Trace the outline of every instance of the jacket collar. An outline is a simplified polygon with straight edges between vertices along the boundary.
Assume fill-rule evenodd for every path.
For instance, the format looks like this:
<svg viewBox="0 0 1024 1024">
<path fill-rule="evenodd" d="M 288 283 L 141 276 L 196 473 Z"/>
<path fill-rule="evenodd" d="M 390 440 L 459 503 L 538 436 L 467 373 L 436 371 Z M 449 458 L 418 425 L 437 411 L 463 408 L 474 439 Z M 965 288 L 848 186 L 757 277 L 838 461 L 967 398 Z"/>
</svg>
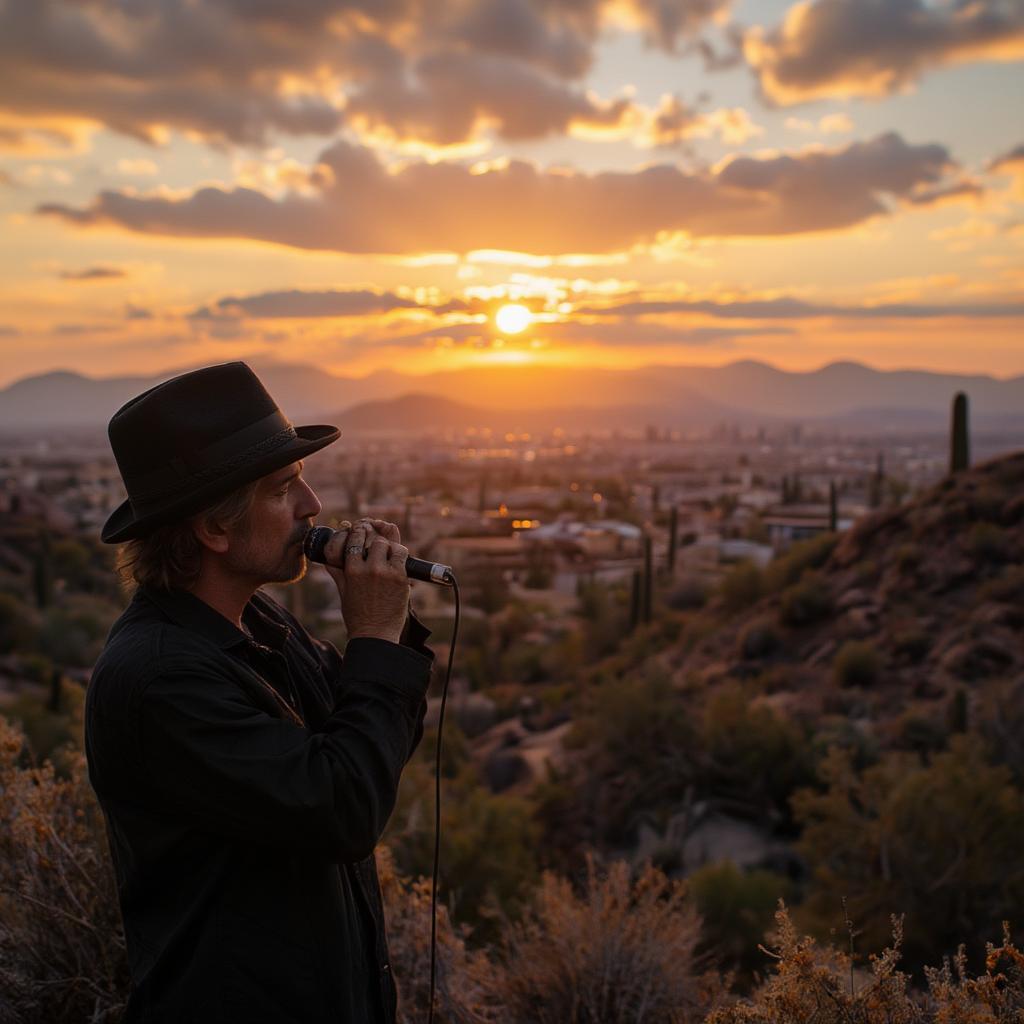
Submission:
<svg viewBox="0 0 1024 1024">
<path fill-rule="evenodd" d="M 184 628 L 199 633 L 224 650 L 252 642 L 248 636 L 212 607 L 190 592 L 183 590 L 164 590 L 148 586 L 139 586 L 139 593 L 158 607 L 173 621 Z M 257 642 L 277 650 L 281 650 L 289 632 L 287 625 L 269 618 L 251 598 L 243 610 L 242 621 Z"/>
</svg>

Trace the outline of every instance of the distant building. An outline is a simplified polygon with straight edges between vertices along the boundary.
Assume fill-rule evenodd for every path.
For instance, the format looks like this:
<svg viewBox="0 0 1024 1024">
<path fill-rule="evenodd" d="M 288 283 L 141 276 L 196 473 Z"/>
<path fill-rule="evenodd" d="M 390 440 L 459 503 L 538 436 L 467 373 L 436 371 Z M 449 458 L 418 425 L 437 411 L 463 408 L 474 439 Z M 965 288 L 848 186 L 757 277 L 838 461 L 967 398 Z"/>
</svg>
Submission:
<svg viewBox="0 0 1024 1024">
<path fill-rule="evenodd" d="M 793 543 L 818 536 L 830 529 L 830 513 L 828 504 L 800 505 L 794 504 L 770 507 L 762 517 L 762 525 L 767 528 L 770 544 L 777 553 L 787 550 Z M 841 532 L 850 528 L 855 520 L 849 508 L 845 512 L 840 511 L 837 517 L 837 531 Z"/>
</svg>

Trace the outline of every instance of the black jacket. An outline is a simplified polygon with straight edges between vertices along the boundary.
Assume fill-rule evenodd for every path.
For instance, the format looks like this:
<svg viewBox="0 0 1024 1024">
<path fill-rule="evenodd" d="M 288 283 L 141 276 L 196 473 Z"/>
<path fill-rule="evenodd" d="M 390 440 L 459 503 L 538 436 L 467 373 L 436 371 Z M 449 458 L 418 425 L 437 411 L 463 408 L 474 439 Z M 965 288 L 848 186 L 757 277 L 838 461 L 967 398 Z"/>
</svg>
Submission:
<svg viewBox="0 0 1024 1024">
<path fill-rule="evenodd" d="M 400 645 L 367 637 L 349 641 L 343 659 L 334 646 L 314 638 L 281 606 L 258 591 L 242 614 L 252 639 L 193 594 L 141 588 L 113 627 L 87 690 L 85 736 L 89 775 L 105 816 L 118 885 L 133 985 L 124 1024 L 365 1024 L 395 1021 L 396 1008 L 374 852 L 395 802 L 401 771 L 421 738 L 433 654 L 422 644 L 430 633 L 411 615 Z"/>
</svg>

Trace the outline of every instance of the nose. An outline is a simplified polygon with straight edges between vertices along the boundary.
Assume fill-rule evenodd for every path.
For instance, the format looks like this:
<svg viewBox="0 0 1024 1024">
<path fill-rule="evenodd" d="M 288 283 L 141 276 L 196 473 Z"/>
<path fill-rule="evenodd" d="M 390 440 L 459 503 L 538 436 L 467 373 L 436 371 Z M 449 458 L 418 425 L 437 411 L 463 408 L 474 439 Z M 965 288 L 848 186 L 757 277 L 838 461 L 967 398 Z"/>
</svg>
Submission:
<svg viewBox="0 0 1024 1024">
<path fill-rule="evenodd" d="M 303 519 L 308 519 L 315 518 L 322 510 L 322 505 L 315 493 L 306 481 L 300 478 L 298 482 L 304 490 L 299 501 L 296 506 L 296 518 Z"/>
</svg>

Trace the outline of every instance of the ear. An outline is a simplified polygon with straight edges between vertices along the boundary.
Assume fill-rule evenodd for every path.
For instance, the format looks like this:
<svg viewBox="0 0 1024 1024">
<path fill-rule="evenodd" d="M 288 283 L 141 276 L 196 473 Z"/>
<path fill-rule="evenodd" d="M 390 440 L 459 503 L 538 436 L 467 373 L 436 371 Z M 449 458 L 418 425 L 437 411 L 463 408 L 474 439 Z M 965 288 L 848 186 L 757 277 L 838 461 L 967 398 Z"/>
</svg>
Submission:
<svg viewBox="0 0 1024 1024">
<path fill-rule="evenodd" d="M 230 543 L 229 536 L 222 526 L 215 520 L 205 515 L 198 515 L 192 521 L 192 528 L 195 536 L 203 547 L 213 552 L 224 553 L 228 550 Z"/>
</svg>

